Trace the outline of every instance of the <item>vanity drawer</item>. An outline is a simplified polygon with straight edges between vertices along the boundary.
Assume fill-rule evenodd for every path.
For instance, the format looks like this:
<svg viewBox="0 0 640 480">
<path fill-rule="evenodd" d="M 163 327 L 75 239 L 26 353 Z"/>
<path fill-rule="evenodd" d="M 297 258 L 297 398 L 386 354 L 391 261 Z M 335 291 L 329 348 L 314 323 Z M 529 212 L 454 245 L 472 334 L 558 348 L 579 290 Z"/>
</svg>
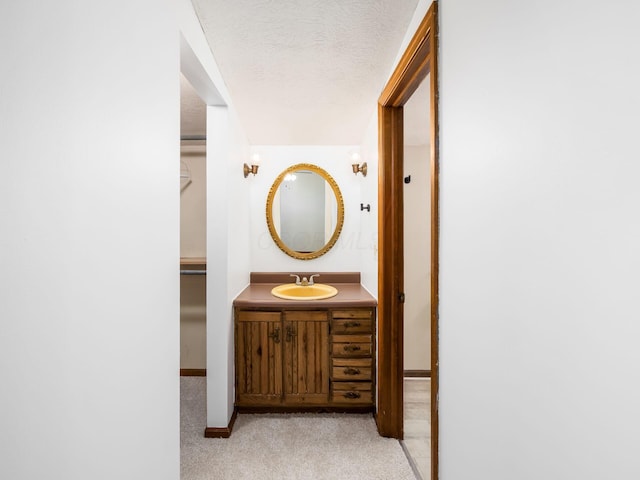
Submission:
<svg viewBox="0 0 640 480">
<path fill-rule="evenodd" d="M 333 382 L 332 384 L 331 399 L 332 403 L 353 404 L 372 404 L 372 382 Z"/>
<path fill-rule="evenodd" d="M 332 378 L 334 381 L 339 380 L 345 380 L 349 381 L 358 380 L 372 380 L 372 358 L 334 358 L 332 362 Z"/>
<path fill-rule="evenodd" d="M 373 322 L 371 318 L 351 318 L 347 319 L 343 318 L 336 318 L 334 314 L 331 327 L 334 334 L 349 334 L 368 333 L 372 332 Z"/>
<path fill-rule="evenodd" d="M 370 356 L 372 352 L 372 335 L 334 335 L 332 341 L 332 355 L 335 357 L 353 357 Z"/>
<path fill-rule="evenodd" d="M 373 314 L 373 310 L 368 308 L 360 308 L 362 309 L 342 310 L 332 310 L 332 317 L 335 319 L 372 319 Z"/>
</svg>

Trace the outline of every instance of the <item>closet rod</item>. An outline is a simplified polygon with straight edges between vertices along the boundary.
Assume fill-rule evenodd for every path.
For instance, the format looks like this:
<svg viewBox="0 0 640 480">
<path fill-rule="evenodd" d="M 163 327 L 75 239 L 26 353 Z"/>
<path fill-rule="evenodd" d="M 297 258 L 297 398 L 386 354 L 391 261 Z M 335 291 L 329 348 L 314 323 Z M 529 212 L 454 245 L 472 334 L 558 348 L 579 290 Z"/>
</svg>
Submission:
<svg viewBox="0 0 640 480">
<path fill-rule="evenodd" d="M 182 270 L 181 268 L 180 273 L 182 275 L 206 275 L 206 270 Z"/>
<path fill-rule="evenodd" d="M 206 141 L 206 135 L 184 135 L 179 139 L 182 141 Z"/>
</svg>

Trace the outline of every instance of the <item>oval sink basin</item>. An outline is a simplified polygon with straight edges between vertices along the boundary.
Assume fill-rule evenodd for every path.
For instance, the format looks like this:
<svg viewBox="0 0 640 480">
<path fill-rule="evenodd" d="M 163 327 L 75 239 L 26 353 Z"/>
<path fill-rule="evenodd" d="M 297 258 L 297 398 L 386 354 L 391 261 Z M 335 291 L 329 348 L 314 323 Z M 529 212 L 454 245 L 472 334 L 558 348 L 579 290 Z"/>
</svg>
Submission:
<svg viewBox="0 0 640 480">
<path fill-rule="evenodd" d="M 313 285 L 304 286 L 293 283 L 288 284 L 283 284 L 275 287 L 271 290 L 271 294 L 279 298 L 290 300 L 320 300 L 332 297 L 336 295 L 339 291 L 334 287 L 329 285 L 317 283 Z"/>
</svg>

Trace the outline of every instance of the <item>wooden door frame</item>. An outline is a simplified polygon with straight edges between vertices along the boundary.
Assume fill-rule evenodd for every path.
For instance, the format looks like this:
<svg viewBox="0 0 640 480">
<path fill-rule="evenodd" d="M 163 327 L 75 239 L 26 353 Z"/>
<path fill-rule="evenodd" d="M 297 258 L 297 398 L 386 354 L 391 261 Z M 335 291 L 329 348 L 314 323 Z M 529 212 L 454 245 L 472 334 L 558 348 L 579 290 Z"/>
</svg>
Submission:
<svg viewBox="0 0 640 480">
<path fill-rule="evenodd" d="M 403 305 L 404 290 L 403 213 L 403 106 L 430 72 L 430 127 L 431 241 L 431 329 L 431 479 L 438 480 L 438 319 L 439 265 L 439 170 L 438 145 L 437 2 L 433 2 L 385 87 L 378 101 L 379 167 L 379 204 L 378 229 L 379 249 L 378 272 L 378 406 L 375 418 L 380 435 L 403 439 L 403 336 L 404 332 Z"/>
</svg>

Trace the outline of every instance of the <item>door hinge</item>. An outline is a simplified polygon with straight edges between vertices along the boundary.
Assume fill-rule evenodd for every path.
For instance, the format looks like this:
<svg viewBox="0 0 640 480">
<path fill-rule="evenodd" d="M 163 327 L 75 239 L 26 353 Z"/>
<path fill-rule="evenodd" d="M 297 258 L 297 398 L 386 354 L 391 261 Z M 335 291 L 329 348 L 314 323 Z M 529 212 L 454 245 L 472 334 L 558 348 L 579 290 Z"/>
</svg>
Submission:
<svg viewBox="0 0 640 480">
<path fill-rule="evenodd" d="M 404 294 L 403 292 L 399 294 L 398 297 L 400 303 L 405 303 L 405 292 Z"/>
</svg>

